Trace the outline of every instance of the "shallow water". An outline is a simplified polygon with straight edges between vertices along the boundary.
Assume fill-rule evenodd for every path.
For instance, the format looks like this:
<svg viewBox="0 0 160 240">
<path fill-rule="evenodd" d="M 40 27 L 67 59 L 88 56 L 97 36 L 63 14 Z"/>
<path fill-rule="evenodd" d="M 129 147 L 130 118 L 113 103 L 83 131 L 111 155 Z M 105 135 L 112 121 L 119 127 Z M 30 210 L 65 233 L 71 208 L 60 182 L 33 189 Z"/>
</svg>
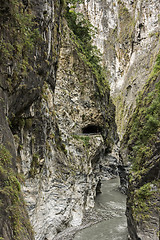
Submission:
<svg viewBox="0 0 160 240">
<path fill-rule="evenodd" d="M 127 240 L 127 224 L 125 215 L 126 199 L 125 195 L 121 194 L 118 190 L 119 183 L 119 179 L 117 177 L 116 179 L 106 180 L 102 182 L 102 193 L 100 194 L 96 197 L 95 210 L 97 212 L 104 217 L 104 220 L 100 222 L 82 230 L 75 235 L 74 240 Z"/>
</svg>

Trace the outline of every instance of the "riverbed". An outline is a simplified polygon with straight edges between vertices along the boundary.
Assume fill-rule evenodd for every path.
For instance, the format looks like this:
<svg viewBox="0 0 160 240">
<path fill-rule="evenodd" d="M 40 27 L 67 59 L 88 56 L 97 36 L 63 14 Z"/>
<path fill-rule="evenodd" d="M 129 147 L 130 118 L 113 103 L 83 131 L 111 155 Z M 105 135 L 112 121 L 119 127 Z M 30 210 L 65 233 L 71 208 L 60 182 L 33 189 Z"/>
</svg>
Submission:
<svg viewBox="0 0 160 240">
<path fill-rule="evenodd" d="M 74 240 L 127 240 L 127 224 L 125 215 L 126 201 L 126 196 L 121 193 L 118 189 L 119 183 L 119 178 L 115 178 L 115 179 L 106 180 L 102 181 L 102 193 L 97 196 L 95 200 L 95 212 L 102 216 L 104 220 L 80 231 L 75 235 Z"/>
</svg>

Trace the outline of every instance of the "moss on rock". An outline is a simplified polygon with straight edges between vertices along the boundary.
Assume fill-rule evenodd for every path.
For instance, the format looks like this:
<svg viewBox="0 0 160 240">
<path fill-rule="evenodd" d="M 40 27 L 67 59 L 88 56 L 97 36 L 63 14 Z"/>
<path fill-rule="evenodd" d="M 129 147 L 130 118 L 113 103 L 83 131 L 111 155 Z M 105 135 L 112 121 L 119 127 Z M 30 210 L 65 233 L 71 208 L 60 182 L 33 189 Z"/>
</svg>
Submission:
<svg viewBox="0 0 160 240">
<path fill-rule="evenodd" d="M 18 179 L 18 175 L 13 171 L 11 161 L 12 157 L 8 150 L 2 145 L 0 145 L 0 207 L 0 215 L 3 220 L 3 227 L 0 223 L 0 237 L 8 240 L 7 235 L 11 235 L 9 239 L 17 240 L 22 239 L 23 234 L 24 235 L 26 240 L 27 239 L 33 239 L 33 233 L 32 228 L 27 217 L 27 213 L 25 211 L 25 206 L 22 195 L 21 194 L 21 188 L 20 183 Z M 8 226 L 13 230 L 7 233 L 5 231 L 6 226 L 5 221 L 7 221 Z"/>
<path fill-rule="evenodd" d="M 159 213 L 159 203 L 158 203 L 160 184 L 159 186 L 160 152 L 160 139 L 159 135 L 160 131 L 160 60 L 160 53 L 157 57 L 156 63 L 153 70 L 147 83 L 139 94 L 137 101 L 137 105 L 133 115 L 130 120 L 125 134 L 122 143 L 121 150 L 127 152 L 128 161 L 131 163 L 131 169 L 129 175 L 129 186 L 127 204 L 127 209 L 128 222 L 133 222 L 130 224 L 129 231 L 132 237 L 133 237 L 131 228 L 133 228 L 133 225 L 136 226 L 136 234 L 138 234 L 138 228 L 140 228 L 142 232 L 147 232 L 149 228 L 152 229 L 154 235 L 154 231 L 158 234 L 158 227 L 154 230 L 155 226 L 156 227 L 151 218 L 156 218 L 158 223 Z"/>
</svg>

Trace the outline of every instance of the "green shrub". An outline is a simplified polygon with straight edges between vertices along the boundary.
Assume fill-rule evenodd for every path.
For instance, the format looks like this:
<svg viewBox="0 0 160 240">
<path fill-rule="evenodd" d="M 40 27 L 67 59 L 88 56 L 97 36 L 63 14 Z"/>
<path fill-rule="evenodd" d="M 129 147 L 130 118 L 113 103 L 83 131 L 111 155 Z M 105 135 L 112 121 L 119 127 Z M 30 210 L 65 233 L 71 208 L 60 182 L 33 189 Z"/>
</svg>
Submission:
<svg viewBox="0 0 160 240">
<path fill-rule="evenodd" d="M 79 55 L 86 65 L 88 65 L 92 71 L 95 76 L 96 80 L 96 84 L 98 88 L 99 92 L 99 94 L 102 98 L 109 90 L 109 84 L 106 78 L 106 74 L 100 63 L 101 61 L 101 55 L 99 51 L 96 46 L 93 45 L 92 37 L 95 33 L 95 30 L 92 24 L 85 18 L 83 14 L 75 12 L 73 6 L 69 7 L 68 5 L 67 7 L 65 16 L 69 27 L 72 31 L 74 35 L 72 38 L 76 44 Z M 74 1 L 75 3 L 78 1 Z"/>
<path fill-rule="evenodd" d="M 127 129 L 128 140 L 128 144 L 130 145 L 129 157 L 132 162 L 133 170 L 136 171 L 140 170 L 143 166 L 143 164 L 149 160 L 152 154 L 152 146 L 157 132 L 160 126 L 160 82 L 156 82 L 158 74 L 160 71 L 160 54 L 158 54 L 155 66 L 151 75 L 148 82 L 144 88 L 144 90 L 140 93 L 137 101 L 137 105 L 134 113 Z M 149 86 L 151 86 L 151 91 Z"/>
<path fill-rule="evenodd" d="M 88 136 L 72 135 L 73 138 L 77 140 L 79 140 L 83 142 L 83 145 L 84 147 L 88 147 L 89 145 L 90 137 Z"/>
<path fill-rule="evenodd" d="M 137 195 L 139 199 L 143 200 L 147 199 L 152 195 L 151 190 L 151 188 L 150 183 L 146 183 L 148 184 L 145 184 L 137 190 L 136 195 Z"/>
</svg>

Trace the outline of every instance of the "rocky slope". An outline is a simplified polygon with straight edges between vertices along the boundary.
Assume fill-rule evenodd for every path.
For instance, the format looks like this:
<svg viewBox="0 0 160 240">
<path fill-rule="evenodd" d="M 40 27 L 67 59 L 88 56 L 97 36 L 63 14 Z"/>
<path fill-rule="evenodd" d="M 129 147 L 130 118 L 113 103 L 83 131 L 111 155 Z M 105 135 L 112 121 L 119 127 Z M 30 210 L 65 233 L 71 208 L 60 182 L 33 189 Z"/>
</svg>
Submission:
<svg viewBox="0 0 160 240">
<path fill-rule="evenodd" d="M 1 109 L 0 137 L 1 143 L 0 188 L 1 206 L 0 237 L 6 239 L 52 239 L 67 227 L 80 225 L 85 211 L 94 206 L 94 200 L 100 184 L 100 164 L 106 157 L 113 143 L 117 138 L 114 117 L 115 110 L 110 97 L 108 85 L 101 72 L 101 68 L 97 65 L 99 71 L 93 68 L 93 64 L 87 59 L 80 42 L 69 28 L 64 17 L 65 3 L 61 1 L 22 1 L 2 1 L 0 10 L 1 26 L 1 75 L 0 79 Z M 32 227 L 30 226 L 29 219 L 30 219 Z"/>
</svg>

